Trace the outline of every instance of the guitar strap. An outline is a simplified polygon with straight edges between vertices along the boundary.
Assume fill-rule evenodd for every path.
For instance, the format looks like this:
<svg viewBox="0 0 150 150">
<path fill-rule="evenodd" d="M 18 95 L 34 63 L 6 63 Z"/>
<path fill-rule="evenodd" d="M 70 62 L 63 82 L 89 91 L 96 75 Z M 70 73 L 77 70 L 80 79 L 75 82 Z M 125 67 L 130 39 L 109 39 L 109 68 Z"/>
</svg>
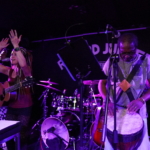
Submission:
<svg viewBox="0 0 150 150">
<path fill-rule="evenodd" d="M 139 69 L 146 56 L 146 52 L 144 55 L 142 55 L 133 68 L 131 72 L 126 79 L 129 83 L 130 83 L 135 75 Z M 130 100 L 131 101 L 135 99 L 131 90 L 131 88 L 128 88 L 127 92 L 126 90 L 126 94 L 128 95 L 128 97 Z M 119 66 L 118 67 L 118 76 L 121 83 L 125 78 Z M 116 100 L 116 102 L 118 102 L 120 98 L 123 93 L 123 90 L 120 88 L 118 92 L 118 96 Z"/>
</svg>

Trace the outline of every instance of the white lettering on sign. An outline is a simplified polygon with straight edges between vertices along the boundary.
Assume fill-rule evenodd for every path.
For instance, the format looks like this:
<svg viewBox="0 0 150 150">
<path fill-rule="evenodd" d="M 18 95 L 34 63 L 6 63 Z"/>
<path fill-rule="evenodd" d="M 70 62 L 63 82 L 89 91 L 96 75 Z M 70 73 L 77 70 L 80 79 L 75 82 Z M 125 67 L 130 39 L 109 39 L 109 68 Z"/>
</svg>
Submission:
<svg viewBox="0 0 150 150">
<path fill-rule="evenodd" d="M 60 59 L 57 63 L 59 66 L 62 71 L 64 66 L 65 67 L 62 61 Z"/>
<path fill-rule="evenodd" d="M 91 49 L 93 54 L 96 55 L 100 52 L 100 46 L 96 44 L 92 44 Z"/>
<path fill-rule="evenodd" d="M 107 54 L 110 53 L 111 55 L 112 51 L 112 43 L 105 43 L 105 51 L 103 51 L 103 54 Z M 118 52 L 117 53 L 118 55 L 119 52 L 117 48 L 117 43 L 115 43 L 114 46 L 114 53 Z"/>
</svg>

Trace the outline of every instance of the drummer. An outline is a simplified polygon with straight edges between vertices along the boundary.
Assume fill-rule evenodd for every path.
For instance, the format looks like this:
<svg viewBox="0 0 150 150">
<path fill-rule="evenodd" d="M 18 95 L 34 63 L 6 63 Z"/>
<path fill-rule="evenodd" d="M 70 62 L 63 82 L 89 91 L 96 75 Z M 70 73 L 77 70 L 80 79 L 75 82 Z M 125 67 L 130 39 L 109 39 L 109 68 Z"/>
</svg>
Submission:
<svg viewBox="0 0 150 150">
<path fill-rule="evenodd" d="M 141 144 L 139 142 L 139 147 L 137 147 L 137 150 L 150 150 L 150 145 L 148 137 L 147 121 L 146 108 L 146 103 L 150 98 L 150 57 L 146 56 L 139 67 L 135 75 L 134 75 L 129 83 L 127 78 L 133 69 L 135 65 L 140 59 L 142 55 L 137 53 L 137 49 L 138 43 L 137 37 L 134 34 L 130 33 L 125 33 L 118 39 L 119 55 L 120 56 L 118 64 L 119 72 L 117 78 L 116 89 L 117 105 L 119 105 L 123 107 L 127 107 L 128 112 L 132 114 L 138 112 L 142 118 L 144 122 L 144 127 L 143 138 Z M 113 76 L 113 72 L 111 72 L 111 79 L 110 94 L 109 98 L 110 100 L 108 106 L 108 114 L 113 116 L 114 109 L 113 98 L 113 82 L 114 84 Z M 99 91 L 105 101 L 106 97 L 108 89 L 106 85 L 107 85 L 107 80 L 100 80 L 99 84 L 98 85 Z M 105 64 L 103 68 L 103 70 L 106 75 L 109 75 L 109 70 L 110 59 L 108 59 Z M 113 150 L 113 146 L 112 145 L 109 141 L 107 137 L 106 136 L 105 145 L 105 150 Z M 118 92 L 122 93 L 120 97 L 119 96 Z M 131 94 L 127 96 L 127 91 Z M 123 79 L 121 75 L 120 74 L 124 75 L 123 76 Z M 148 83 L 146 86 L 146 82 Z M 119 109 L 119 107 L 116 108 Z M 111 67 L 112 69 L 112 64 Z"/>
</svg>

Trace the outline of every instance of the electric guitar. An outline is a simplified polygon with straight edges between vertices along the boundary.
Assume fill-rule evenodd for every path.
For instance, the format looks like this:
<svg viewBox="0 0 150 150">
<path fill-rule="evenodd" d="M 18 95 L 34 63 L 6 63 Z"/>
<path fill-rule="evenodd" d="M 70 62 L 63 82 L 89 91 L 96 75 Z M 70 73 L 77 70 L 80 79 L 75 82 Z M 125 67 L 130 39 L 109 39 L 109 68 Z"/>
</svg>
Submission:
<svg viewBox="0 0 150 150">
<path fill-rule="evenodd" d="M 32 76 L 28 76 L 30 77 L 27 77 L 22 81 L 18 83 L 11 86 L 10 87 L 8 82 L 7 80 L 4 84 L 0 83 L 0 107 L 4 104 L 2 103 L 9 101 L 10 97 L 12 98 L 13 96 L 13 98 L 16 97 L 17 93 L 16 95 L 17 91 L 15 91 L 21 87 L 31 87 L 29 86 L 33 85 L 34 81 Z M 11 93 L 12 92 L 14 93 Z"/>
<path fill-rule="evenodd" d="M 99 106 L 95 111 L 95 120 L 92 125 L 90 131 L 92 138 L 96 145 L 97 143 L 98 146 L 102 146 L 100 145 L 104 146 L 104 142 L 102 140 L 103 128 L 104 120 L 104 116 L 102 115 L 103 111 L 102 107 Z"/>
</svg>

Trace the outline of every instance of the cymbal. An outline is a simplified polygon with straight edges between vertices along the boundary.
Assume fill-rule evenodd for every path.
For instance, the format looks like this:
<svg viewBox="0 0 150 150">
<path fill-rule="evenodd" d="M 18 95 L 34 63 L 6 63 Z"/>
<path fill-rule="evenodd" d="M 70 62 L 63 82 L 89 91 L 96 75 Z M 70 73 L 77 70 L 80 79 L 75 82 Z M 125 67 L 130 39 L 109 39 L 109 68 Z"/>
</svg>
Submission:
<svg viewBox="0 0 150 150">
<path fill-rule="evenodd" d="M 85 85 L 93 85 L 98 84 L 99 80 L 84 80 L 83 83 Z"/>
<path fill-rule="evenodd" d="M 46 118 L 43 122 L 41 126 L 41 136 L 45 145 L 48 147 L 50 146 L 48 144 L 47 146 L 46 140 L 49 139 L 49 140 L 53 139 L 57 137 L 59 137 L 65 140 L 63 140 L 63 141 L 66 146 L 66 149 L 69 143 L 69 134 L 68 130 L 66 126 L 61 120 L 54 117 L 48 117 L 50 118 Z"/>
<path fill-rule="evenodd" d="M 54 82 L 49 81 L 45 81 L 41 80 L 39 81 L 43 83 L 54 84 L 59 84 Z"/>
<path fill-rule="evenodd" d="M 61 91 L 49 85 L 38 84 L 37 82 L 37 85 L 42 86 L 46 88 L 52 89 L 57 91 Z"/>
<path fill-rule="evenodd" d="M 101 94 L 94 94 L 93 97 L 101 97 Z"/>
</svg>

